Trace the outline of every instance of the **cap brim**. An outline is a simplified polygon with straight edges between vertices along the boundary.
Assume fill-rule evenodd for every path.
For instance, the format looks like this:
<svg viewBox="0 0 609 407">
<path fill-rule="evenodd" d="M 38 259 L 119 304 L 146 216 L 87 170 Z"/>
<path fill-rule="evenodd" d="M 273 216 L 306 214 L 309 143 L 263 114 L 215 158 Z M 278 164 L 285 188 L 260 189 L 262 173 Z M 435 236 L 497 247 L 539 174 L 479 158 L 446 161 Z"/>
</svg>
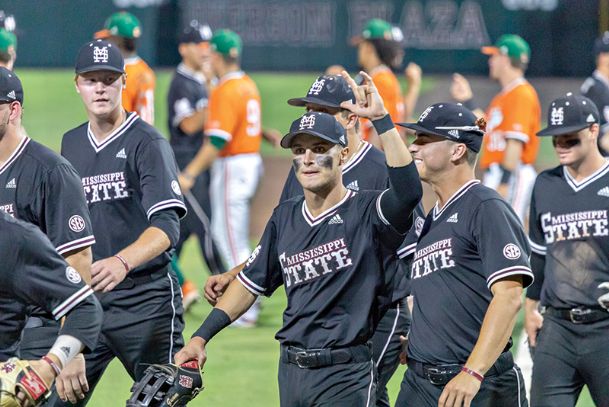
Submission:
<svg viewBox="0 0 609 407">
<path fill-rule="evenodd" d="M 110 37 L 111 35 L 110 31 L 107 29 L 103 29 L 94 33 L 94 39 L 105 39 Z"/>
<path fill-rule="evenodd" d="M 494 46 L 485 46 L 481 48 L 481 53 L 487 55 L 496 55 L 500 53 L 499 48 Z"/>
<path fill-rule="evenodd" d="M 595 123 L 590 123 L 586 124 L 581 124 L 570 126 L 558 126 L 548 127 L 538 132 L 536 136 L 542 137 L 549 136 L 553 136 L 564 135 L 574 133 L 584 129 Z"/>
<path fill-rule="evenodd" d="M 111 71 L 123 74 L 125 73 L 124 69 L 120 69 L 113 66 L 107 65 L 103 65 L 95 64 L 97 65 L 92 65 L 75 71 L 76 74 L 99 71 Z"/>
<path fill-rule="evenodd" d="M 281 140 L 280 145 L 284 148 L 290 148 L 290 144 L 294 137 L 303 134 L 311 135 L 319 138 L 329 142 L 333 144 L 337 144 L 339 145 L 341 144 L 336 142 L 336 141 L 325 135 L 311 130 L 300 130 L 295 132 L 286 134 Z"/>
<path fill-rule="evenodd" d="M 450 140 L 450 138 L 446 137 L 447 136 L 443 134 L 426 128 L 416 123 L 395 123 L 396 125 L 410 129 L 418 133 L 433 135 L 448 139 Z"/>
<path fill-rule="evenodd" d="M 330 103 L 322 99 L 313 97 L 306 97 L 302 98 L 293 98 L 288 100 L 287 103 L 292 106 L 304 107 L 308 103 L 314 104 L 327 107 L 336 108 L 340 108 L 340 106 L 334 103 Z"/>
</svg>

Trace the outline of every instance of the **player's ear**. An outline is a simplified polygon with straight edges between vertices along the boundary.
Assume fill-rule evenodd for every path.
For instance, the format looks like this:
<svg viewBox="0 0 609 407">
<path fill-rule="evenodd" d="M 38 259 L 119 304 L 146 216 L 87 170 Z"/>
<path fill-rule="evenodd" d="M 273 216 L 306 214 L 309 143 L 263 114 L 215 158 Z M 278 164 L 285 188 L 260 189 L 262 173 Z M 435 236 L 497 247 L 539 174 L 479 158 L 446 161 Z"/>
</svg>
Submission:
<svg viewBox="0 0 609 407">
<path fill-rule="evenodd" d="M 454 143 L 453 146 L 452 154 L 451 159 L 452 162 L 456 163 L 462 160 L 466 160 L 467 158 L 467 148 L 465 144 L 461 143 Z"/>
<path fill-rule="evenodd" d="M 348 154 L 349 152 L 349 147 L 347 146 L 343 148 L 342 149 L 339 154 L 340 159 L 339 160 L 339 166 L 341 166 L 346 163 Z"/>
</svg>

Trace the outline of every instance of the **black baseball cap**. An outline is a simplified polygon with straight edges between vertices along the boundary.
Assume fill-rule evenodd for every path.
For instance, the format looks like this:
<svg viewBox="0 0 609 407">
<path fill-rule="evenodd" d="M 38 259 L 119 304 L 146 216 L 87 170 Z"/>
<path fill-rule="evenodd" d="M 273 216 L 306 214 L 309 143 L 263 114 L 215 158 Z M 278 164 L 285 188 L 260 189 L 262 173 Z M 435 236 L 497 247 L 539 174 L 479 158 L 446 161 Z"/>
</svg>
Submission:
<svg viewBox="0 0 609 407">
<path fill-rule="evenodd" d="M 80 49 L 76 59 L 75 70 L 76 74 L 104 70 L 125 73 L 124 68 L 124 60 L 118 47 L 106 40 L 101 39 L 97 39 L 84 44 Z"/>
<path fill-rule="evenodd" d="M 195 43 L 210 42 L 213 33 L 209 25 L 205 24 L 201 24 L 196 20 L 191 20 L 190 25 L 184 28 L 178 37 L 178 44 L 187 43 Z"/>
<path fill-rule="evenodd" d="M 325 113 L 317 112 L 308 112 L 296 120 L 292 122 L 289 133 L 284 136 L 281 141 L 282 148 L 289 148 L 294 137 L 301 134 L 308 134 L 322 139 L 332 143 L 341 145 L 343 147 L 347 146 L 347 142 L 344 129 L 333 116 Z"/>
<path fill-rule="evenodd" d="M 0 102 L 6 102 L 10 103 L 14 101 L 18 101 L 22 106 L 23 104 L 24 95 L 22 85 L 20 80 L 15 73 L 11 71 L 4 67 L 0 67 Z"/>
<path fill-rule="evenodd" d="M 547 120 L 548 126 L 536 134 L 539 136 L 554 136 L 574 133 L 586 128 L 595 123 L 599 123 L 600 119 L 600 114 L 594 102 L 586 97 L 574 94 L 569 91 L 565 96 L 552 101 L 548 109 L 548 115 Z"/>
<path fill-rule="evenodd" d="M 342 76 L 338 75 L 322 75 L 317 78 L 310 88 L 306 96 L 301 98 L 293 98 L 288 100 L 287 103 L 293 106 L 304 106 L 308 103 L 334 108 L 341 108 L 340 103 L 351 100 L 355 104 L 355 97 L 352 90 Z"/>
<path fill-rule="evenodd" d="M 439 136 L 458 143 L 463 143 L 470 149 L 475 152 L 479 152 L 480 150 L 484 132 L 477 124 L 477 117 L 468 109 L 459 103 L 444 102 L 435 104 L 428 107 L 421 115 L 416 123 L 395 123 L 398 125 L 413 130 L 418 134 L 426 134 Z"/>
<path fill-rule="evenodd" d="M 605 31 L 602 36 L 596 39 L 594 45 L 594 52 L 595 56 L 597 56 L 601 53 L 608 53 L 609 51 L 609 31 Z"/>
</svg>

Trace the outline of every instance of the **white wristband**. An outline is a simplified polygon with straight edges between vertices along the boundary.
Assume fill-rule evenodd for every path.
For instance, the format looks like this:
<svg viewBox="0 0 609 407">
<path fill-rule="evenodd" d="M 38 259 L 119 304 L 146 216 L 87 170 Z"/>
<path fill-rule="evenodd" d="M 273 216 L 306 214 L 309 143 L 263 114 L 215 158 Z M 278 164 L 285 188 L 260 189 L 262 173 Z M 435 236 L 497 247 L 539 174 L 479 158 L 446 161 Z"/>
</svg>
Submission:
<svg viewBox="0 0 609 407">
<path fill-rule="evenodd" d="M 56 340 L 49 352 L 54 354 L 60 361 L 63 369 L 78 353 L 80 353 L 84 347 L 84 346 L 80 340 L 72 336 L 68 335 L 60 335 Z"/>
</svg>

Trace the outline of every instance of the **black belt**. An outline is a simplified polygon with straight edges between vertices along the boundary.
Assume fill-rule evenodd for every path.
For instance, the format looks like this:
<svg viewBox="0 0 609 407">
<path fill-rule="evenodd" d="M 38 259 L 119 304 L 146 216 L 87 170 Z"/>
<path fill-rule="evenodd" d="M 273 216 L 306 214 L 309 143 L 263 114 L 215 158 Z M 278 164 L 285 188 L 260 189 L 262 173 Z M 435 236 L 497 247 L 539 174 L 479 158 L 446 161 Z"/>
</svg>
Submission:
<svg viewBox="0 0 609 407">
<path fill-rule="evenodd" d="M 321 349 L 305 349 L 289 346 L 281 346 L 281 361 L 294 364 L 301 368 L 316 368 L 338 364 L 355 363 L 359 363 L 371 361 L 372 357 L 371 349 L 369 345 L 364 344 L 350 347 L 333 349 L 329 348 Z"/>
<path fill-rule="evenodd" d="M 120 283 L 115 287 L 113 291 L 118 290 L 129 289 L 141 284 L 156 280 L 167 276 L 168 270 L 166 265 L 160 270 L 152 272 L 141 272 L 130 275 L 128 274 L 126 278 Z"/>
<path fill-rule="evenodd" d="M 428 380 L 432 384 L 440 386 L 446 385 L 453 378 L 460 373 L 463 365 L 459 364 L 434 365 L 430 364 L 426 364 L 409 358 L 407 362 L 408 368 L 413 370 L 418 375 Z M 503 352 L 492 367 L 486 372 L 485 377 L 490 377 L 502 374 L 514 366 L 513 356 L 512 356 L 511 352 Z"/>
<path fill-rule="evenodd" d="M 551 307 L 545 307 L 543 314 L 551 315 L 562 319 L 570 321 L 575 324 L 583 324 L 595 322 L 609 318 L 609 312 L 605 310 L 589 308 L 558 309 Z"/>
</svg>

